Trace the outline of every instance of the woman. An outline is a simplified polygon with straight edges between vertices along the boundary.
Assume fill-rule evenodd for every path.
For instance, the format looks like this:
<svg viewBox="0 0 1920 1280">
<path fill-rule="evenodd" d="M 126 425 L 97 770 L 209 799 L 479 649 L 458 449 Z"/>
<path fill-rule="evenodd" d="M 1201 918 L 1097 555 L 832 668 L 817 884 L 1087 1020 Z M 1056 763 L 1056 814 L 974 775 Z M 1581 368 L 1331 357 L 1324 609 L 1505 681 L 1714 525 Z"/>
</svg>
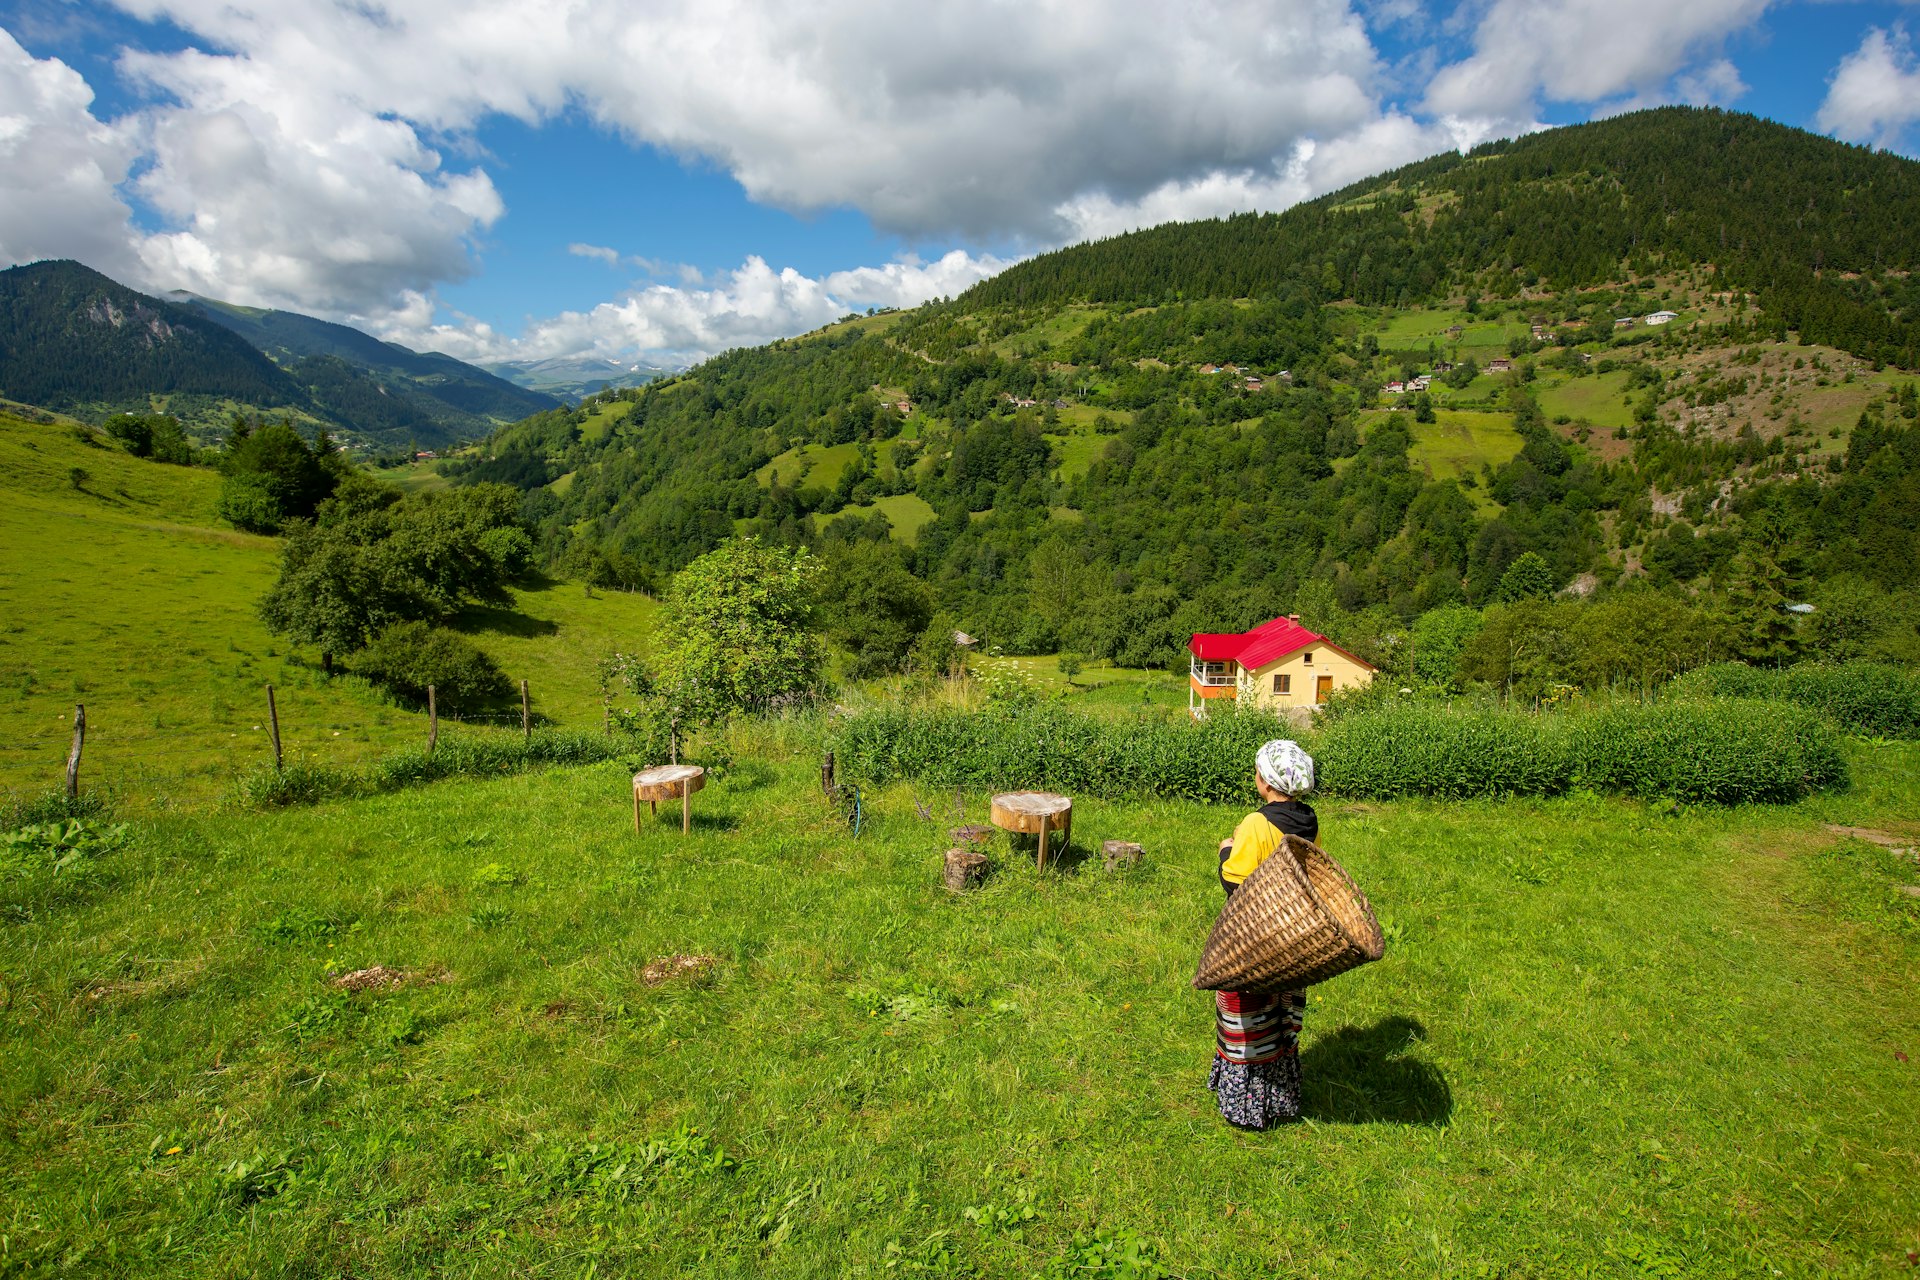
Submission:
<svg viewBox="0 0 1920 1280">
<path fill-rule="evenodd" d="M 1299 1118 L 1300 1082 L 1297 1048 L 1306 1002 L 1304 990 L 1272 993 L 1216 991 L 1216 1053 L 1208 1080 L 1224 1119 L 1235 1125 L 1258 1130 Z M 1256 755 L 1255 784 L 1264 805 L 1246 817 L 1220 847 L 1220 882 L 1229 897 L 1289 834 L 1317 842 L 1318 824 L 1314 810 L 1296 797 L 1311 791 L 1314 780 L 1313 760 L 1298 744 L 1288 739 L 1264 743 Z"/>
</svg>

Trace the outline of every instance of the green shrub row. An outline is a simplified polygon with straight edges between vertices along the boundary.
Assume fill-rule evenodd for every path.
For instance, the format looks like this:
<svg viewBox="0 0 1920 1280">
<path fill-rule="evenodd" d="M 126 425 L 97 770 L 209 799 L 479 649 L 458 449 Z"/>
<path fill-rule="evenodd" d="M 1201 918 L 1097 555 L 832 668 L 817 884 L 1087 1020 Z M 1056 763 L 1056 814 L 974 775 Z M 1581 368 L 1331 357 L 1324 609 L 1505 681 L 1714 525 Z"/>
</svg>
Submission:
<svg viewBox="0 0 1920 1280">
<path fill-rule="evenodd" d="M 1253 758 L 1258 745 L 1273 736 L 1297 736 L 1315 757 L 1322 793 L 1353 798 L 1549 796 L 1580 789 L 1696 803 L 1786 802 L 1848 780 L 1839 739 L 1824 719 L 1805 708 L 1755 700 L 1716 699 L 1621 705 L 1598 711 L 1562 715 L 1410 705 L 1351 713 L 1307 733 L 1290 732 L 1272 718 L 1254 714 L 1218 715 L 1206 722 L 1092 719 L 1050 706 L 968 712 L 936 708 L 889 707 L 843 721 L 832 741 L 843 776 L 877 785 L 904 780 L 985 788 L 1040 788 L 1100 797 L 1146 794 L 1251 804 Z"/>
<path fill-rule="evenodd" d="M 497 776 L 545 766 L 595 763 L 628 755 L 633 746 L 620 738 L 581 730 L 537 729 L 527 739 L 516 733 L 481 733 L 449 735 L 430 753 L 423 748 L 407 748 L 360 768 L 342 768 L 305 764 L 292 764 L 281 770 L 264 769 L 243 776 L 238 798 L 249 807 L 274 808 L 394 791 L 454 776 Z"/>
<path fill-rule="evenodd" d="M 1204 722 L 1098 719 L 1070 713 L 1050 703 L 997 704 L 977 713 L 942 707 L 889 706 L 843 720 L 829 739 L 843 776 L 876 785 L 911 779 L 948 786 L 1043 789 L 1086 795 L 1151 794 L 1201 800 L 1251 797 L 1252 761 L 1259 744 L 1278 734 L 1272 717 L 1225 714 Z"/>
<path fill-rule="evenodd" d="M 1804 663 L 1782 669 L 1755 668 L 1736 662 L 1713 664 L 1685 673 L 1669 684 L 1669 695 L 1754 698 L 1788 702 L 1817 710 L 1851 733 L 1904 738 L 1920 737 L 1920 677 L 1904 668 L 1882 663 L 1855 661 L 1840 664 Z"/>
</svg>

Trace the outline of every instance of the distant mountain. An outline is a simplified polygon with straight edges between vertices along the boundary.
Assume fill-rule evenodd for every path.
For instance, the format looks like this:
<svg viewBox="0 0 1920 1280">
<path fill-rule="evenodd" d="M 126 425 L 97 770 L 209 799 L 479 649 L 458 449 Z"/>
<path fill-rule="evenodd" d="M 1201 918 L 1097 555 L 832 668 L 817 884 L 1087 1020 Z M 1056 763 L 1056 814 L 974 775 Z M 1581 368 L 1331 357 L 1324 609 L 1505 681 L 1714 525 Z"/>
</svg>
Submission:
<svg viewBox="0 0 1920 1280">
<path fill-rule="evenodd" d="M 679 371 L 673 368 L 587 356 L 566 356 L 526 362 L 493 362 L 484 367 L 522 387 L 575 402 L 604 390 L 639 386 Z"/>
<path fill-rule="evenodd" d="M 169 295 L 176 303 L 197 311 L 241 336 L 283 367 L 294 368 L 309 359 L 336 360 L 372 376 L 390 395 L 397 391 L 410 392 L 444 406 L 443 417 L 472 434 L 484 434 L 496 425 L 556 407 L 555 398 L 440 353 L 421 353 L 373 337 L 357 329 L 292 312 L 249 308 L 181 292 Z"/>
<path fill-rule="evenodd" d="M 47 261 L 0 271 L 0 396 L 98 421 L 118 411 L 146 411 L 160 404 L 203 440 L 216 436 L 234 411 L 290 415 L 310 429 L 326 426 L 346 439 L 384 446 L 438 446 L 485 436 L 502 424 L 560 407 L 561 401 L 440 354 L 423 355 L 343 326 L 288 312 L 250 309 L 182 293 L 165 300 L 138 293 L 75 261 Z"/>
<path fill-rule="evenodd" d="M 0 396 L 89 418 L 127 409 L 147 410 L 154 395 L 196 403 L 234 402 L 265 410 L 310 410 L 312 398 L 289 375 L 241 337 L 192 310 L 133 291 L 74 261 L 44 261 L 0 271 Z"/>
</svg>

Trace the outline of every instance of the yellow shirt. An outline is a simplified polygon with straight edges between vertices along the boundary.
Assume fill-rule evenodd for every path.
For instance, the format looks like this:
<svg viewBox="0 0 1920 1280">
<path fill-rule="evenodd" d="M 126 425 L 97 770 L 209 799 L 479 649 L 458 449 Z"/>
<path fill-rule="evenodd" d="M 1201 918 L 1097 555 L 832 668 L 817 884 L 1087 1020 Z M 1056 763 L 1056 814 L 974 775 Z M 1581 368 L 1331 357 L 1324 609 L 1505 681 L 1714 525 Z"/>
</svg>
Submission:
<svg viewBox="0 0 1920 1280">
<path fill-rule="evenodd" d="M 1264 816 L 1257 810 L 1244 818 L 1234 832 L 1231 853 L 1221 866 L 1220 875 L 1223 882 L 1236 885 L 1242 882 L 1272 853 L 1281 845 L 1282 833 Z"/>
<path fill-rule="evenodd" d="M 1279 847 L 1284 837 L 1278 822 L 1311 840 L 1318 837 L 1317 818 L 1310 806 L 1298 801 L 1274 802 L 1246 816 L 1234 831 L 1231 852 L 1222 861 L 1219 874 L 1224 886 L 1238 886 Z"/>
</svg>

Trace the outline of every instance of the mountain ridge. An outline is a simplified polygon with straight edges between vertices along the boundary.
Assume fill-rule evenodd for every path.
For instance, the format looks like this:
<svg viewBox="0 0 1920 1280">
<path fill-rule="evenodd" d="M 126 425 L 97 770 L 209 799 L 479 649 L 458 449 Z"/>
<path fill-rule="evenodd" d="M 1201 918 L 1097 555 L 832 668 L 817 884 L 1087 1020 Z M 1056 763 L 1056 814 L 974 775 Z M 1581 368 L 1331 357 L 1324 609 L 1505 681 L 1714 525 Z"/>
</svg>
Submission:
<svg viewBox="0 0 1920 1280">
<path fill-rule="evenodd" d="M 439 353 L 417 353 L 345 326 L 289 312 L 255 310 L 188 295 L 171 299 L 142 294 L 74 260 L 48 260 L 0 270 L 0 396 L 97 422 L 116 412 L 146 413 L 162 405 L 205 441 L 219 436 L 234 412 L 290 416 L 311 430 L 326 427 L 346 439 L 374 447 L 418 444 L 436 447 L 483 436 L 505 423 L 562 403 Z"/>
</svg>

